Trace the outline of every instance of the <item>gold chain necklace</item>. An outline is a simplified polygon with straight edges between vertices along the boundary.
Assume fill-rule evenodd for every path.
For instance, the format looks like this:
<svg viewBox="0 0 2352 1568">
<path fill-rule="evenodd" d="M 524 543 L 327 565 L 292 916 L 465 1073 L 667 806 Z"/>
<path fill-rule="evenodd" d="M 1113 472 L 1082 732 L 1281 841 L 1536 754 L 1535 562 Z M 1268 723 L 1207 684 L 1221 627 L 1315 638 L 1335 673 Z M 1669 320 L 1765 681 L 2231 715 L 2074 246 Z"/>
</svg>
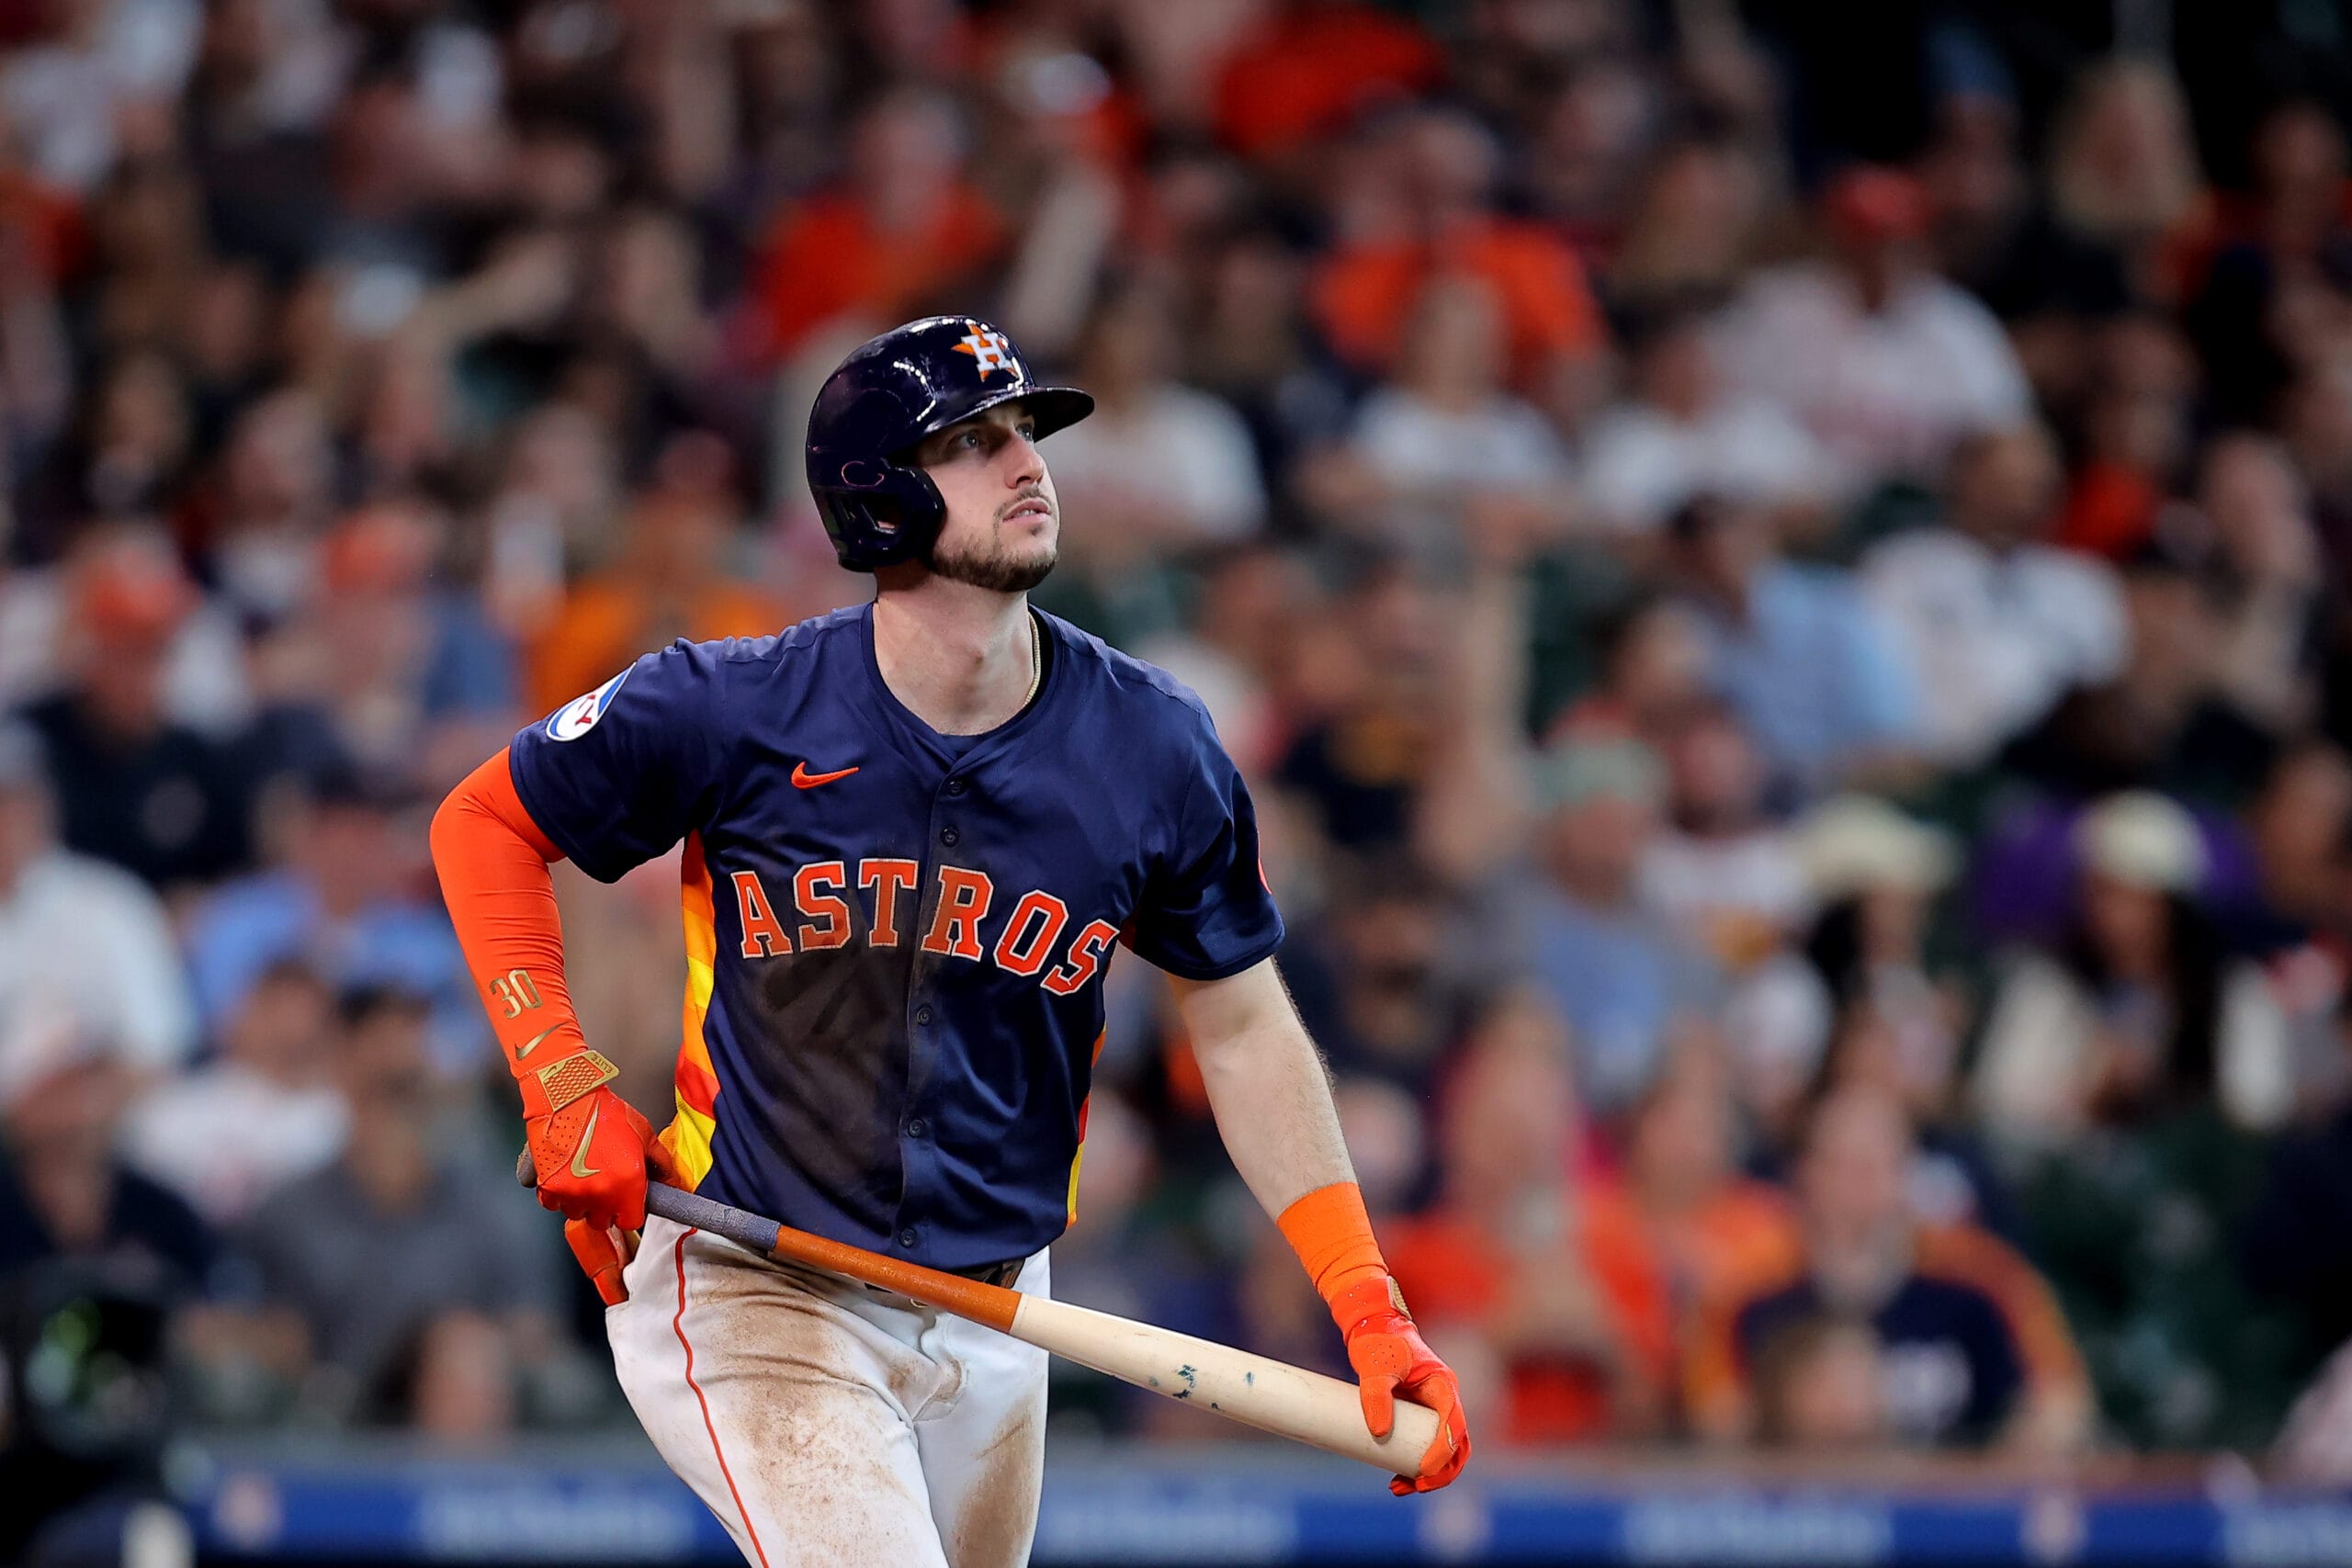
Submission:
<svg viewBox="0 0 2352 1568">
<path fill-rule="evenodd" d="M 1032 669 L 1032 680 L 1020 708 L 1024 710 L 1035 698 L 1041 683 L 1042 676 L 1042 654 L 1041 637 L 1035 621 L 1033 615 L 1029 620 L 1031 632 Z"/>
</svg>

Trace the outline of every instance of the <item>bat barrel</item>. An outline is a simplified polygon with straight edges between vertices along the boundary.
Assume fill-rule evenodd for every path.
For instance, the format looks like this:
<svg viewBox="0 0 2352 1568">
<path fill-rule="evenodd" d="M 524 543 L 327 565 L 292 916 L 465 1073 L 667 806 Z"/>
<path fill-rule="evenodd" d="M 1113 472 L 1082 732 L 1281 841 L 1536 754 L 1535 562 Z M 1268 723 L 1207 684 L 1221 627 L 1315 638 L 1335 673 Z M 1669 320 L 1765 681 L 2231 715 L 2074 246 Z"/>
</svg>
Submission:
<svg viewBox="0 0 2352 1568">
<path fill-rule="evenodd" d="M 1358 1389 L 1352 1384 L 1265 1357 L 1073 1304 L 1023 1297 L 1010 1332 L 1069 1360 L 1232 1420 L 1406 1476 L 1420 1474 L 1422 1456 L 1438 1433 L 1437 1413 L 1400 1398 L 1389 1435 L 1375 1440 L 1366 1427 Z"/>
</svg>

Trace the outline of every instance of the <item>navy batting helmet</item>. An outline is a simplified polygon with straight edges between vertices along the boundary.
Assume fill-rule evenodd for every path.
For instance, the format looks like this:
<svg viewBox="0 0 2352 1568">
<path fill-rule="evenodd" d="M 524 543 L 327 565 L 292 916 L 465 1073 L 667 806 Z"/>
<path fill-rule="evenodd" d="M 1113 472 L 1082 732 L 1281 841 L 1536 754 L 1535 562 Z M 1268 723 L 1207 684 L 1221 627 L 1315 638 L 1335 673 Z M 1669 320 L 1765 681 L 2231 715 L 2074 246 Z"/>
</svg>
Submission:
<svg viewBox="0 0 2352 1568">
<path fill-rule="evenodd" d="M 811 411 L 806 444 L 808 482 L 842 567 L 865 571 L 922 556 L 944 518 L 944 502 L 933 480 L 908 455 L 926 437 L 997 405 L 1022 400 L 1040 439 L 1085 417 L 1095 406 L 1089 393 L 1039 383 L 1012 341 L 999 329 L 972 318 L 943 316 L 913 321 L 870 340 L 852 352 L 822 385 Z"/>
</svg>

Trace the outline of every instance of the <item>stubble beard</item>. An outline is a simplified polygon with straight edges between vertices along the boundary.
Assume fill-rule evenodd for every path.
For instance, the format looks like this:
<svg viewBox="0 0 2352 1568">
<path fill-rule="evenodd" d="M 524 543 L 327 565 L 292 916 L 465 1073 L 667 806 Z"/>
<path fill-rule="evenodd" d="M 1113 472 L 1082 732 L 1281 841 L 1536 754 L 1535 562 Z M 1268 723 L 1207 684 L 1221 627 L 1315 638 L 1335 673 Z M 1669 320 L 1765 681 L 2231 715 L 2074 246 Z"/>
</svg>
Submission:
<svg viewBox="0 0 2352 1568">
<path fill-rule="evenodd" d="M 935 575 L 986 591 L 1008 594 L 1026 592 L 1043 582 L 1057 563 L 1057 542 L 1048 539 L 1026 554 L 1004 541 L 999 529 L 992 529 L 984 546 L 956 547 L 943 539 L 933 545 L 927 565 Z"/>
</svg>

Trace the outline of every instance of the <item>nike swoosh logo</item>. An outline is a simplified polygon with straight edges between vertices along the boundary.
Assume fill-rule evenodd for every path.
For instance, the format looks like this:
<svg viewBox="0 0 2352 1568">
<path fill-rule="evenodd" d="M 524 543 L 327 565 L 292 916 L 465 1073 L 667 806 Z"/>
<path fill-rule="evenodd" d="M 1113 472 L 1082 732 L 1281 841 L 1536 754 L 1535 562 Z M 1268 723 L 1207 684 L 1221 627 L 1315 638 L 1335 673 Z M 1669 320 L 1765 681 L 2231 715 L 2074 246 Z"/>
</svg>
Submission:
<svg viewBox="0 0 2352 1568">
<path fill-rule="evenodd" d="M 582 1134 L 571 1166 L 571 1174 L 579 1179 L 588 1179 L 599 1172 L 585 1166 L 585 1157 L 594 1135 L 601 1108 L 601 1104 L 592 1107 L 590 1119 Z"/>
<path fill-rule="evenodd" d="M 560 1027 L 560 1023 L 543 1030 L 515 1049 L 514 1056 L 517 1061 L 524 1059 L 538 1045 L 543 1043 Z"/>
<path fill-rule="evenodd" d="M 797 788 L 808 789 L 846 777 L 861 770 L 856 766 L 822 773 L 812 774 L 808 773 L 805 761 L 797 762 L 791 776 L 791 782 Z"/>
</svg>

